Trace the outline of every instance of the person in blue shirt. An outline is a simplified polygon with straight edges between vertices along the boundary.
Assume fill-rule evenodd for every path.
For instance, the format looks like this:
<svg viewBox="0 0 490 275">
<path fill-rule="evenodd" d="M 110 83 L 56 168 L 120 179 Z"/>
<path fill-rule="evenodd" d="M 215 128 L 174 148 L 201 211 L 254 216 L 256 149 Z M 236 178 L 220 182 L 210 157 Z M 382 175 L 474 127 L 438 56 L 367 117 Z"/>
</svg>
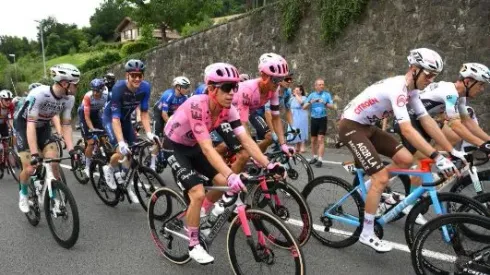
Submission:
<svg viewBox="0 0 490 275">
<path fill-rule="evenodd" d="M 180 105 L 184 103 L 190 91 L 190 87 L 191 83 L 187 77 L 183 76 L 178 77 L 174 78 L 172 84 L 173 88 L 170 88 L 164 91 L 160 99 L 156 103 L 153 108 L 154 118 L 155 122 L 154 131 L 155 136 L 163 137 L 163 130 L 167 121 L 177 109 Z M 158 153 L 158 149 L 155 145 L 151 153 L 151 157 L 150 168 L 156 171 L 156 160 Z"/>
<path fill-rule="evenodd" d="M 103 124 L 111 143 L 116 149 L 110 160 L 109 164 L 103 166 L 103 171 L 106 183 L 109 188 L 113 189 L 117 188 L 116 181 L 120 184 L 124 183 L 123 175 L 118 168 L 118 161 L 131 152 L 128 144 L 132 144 L 136 140 L 136 135 L 131 122 L 131 113 L 139 106 L 141 114 L 141 122 L 149 140 L 155 140 L 156 136 L 151 132 L 149 112 L 148 114 L 151 87 L 150 83 L 144 80 L 145 65 L 141 60 L 131 59 L 125 65 L 126 79 L 117 81 L 112 90 L 112 95 L 105 105 L 103 115 Z M 134 191 L 128 188 L 128 195 L 133 202 L 138 201 Z M 123 166 L 128 165 L 125 162 Z"/>
<path fill-rule="evenodd" d="M 199 83 L 198 87 L 195 90 L 193 94 L 194 95 L 204 94 L 206 93 L 207 85 L 206 85 L 203 83 Z"/>
<path fill-rule="evenodd" d="M 309 163 L 314 164 L 318 167 L 322 167 L 322 158 L 324 153 L 325 141 L 325 136 L 327 128 L 327 108 L 335 109 L 331 95 L 328 91 L 325 90 L 324 79 L 317 79 L 314 86 L 315 90 L 310 93 L 305 102 L 303 107 L 304 111 L 310 108 L 311 119 L 310 121 L 311 129 L 311 134 L 312 152 L 313 156 Z"/>
</svg>

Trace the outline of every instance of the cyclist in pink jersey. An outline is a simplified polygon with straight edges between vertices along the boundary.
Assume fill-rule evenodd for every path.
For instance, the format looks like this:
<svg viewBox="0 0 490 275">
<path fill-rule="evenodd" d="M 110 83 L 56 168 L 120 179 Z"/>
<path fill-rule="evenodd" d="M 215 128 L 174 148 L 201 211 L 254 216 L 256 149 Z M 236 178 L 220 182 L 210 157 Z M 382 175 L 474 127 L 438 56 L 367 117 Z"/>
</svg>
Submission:
<svg viewBox="0 0 490 275">
<path fill-rule="evenodd" d="M 205 68 L 205 83 L 207 87 L 208 94 L 195 95 L 191 97 L 181 105 L 169 119 L 164 129 L 164 145 L 165 155 L 179 186 L 190 199 L 190 203 L 186 214 L 189 242 L 189 256 L 200 264 L 208 264 L 215 260 L 199 243 L 199 233 L 200 215 L 205 216 L 211 209 L 214 203 L 222 196 L 222 192 L 214 191 L 205 192 L 203 185 L 204 181 L 197 173 L 201 174 L 212 180 L 215 185 L 229 185 L 235 193 L 245 188 L 239 176 L 230 169 L 213 146 L 210 134 L 211 130 L 233 131 L 236 137 L 251 156 L 261 165 L 271 171 L 281 171 L 279 163 L 271 163 L 248 134 L 240 121 L 239 113 L 232 103 L 233 96 L 238 88 L 239 74 L 234 66 L 224 63 L 214 63 Z M 280 176 L 285 177 L 284 173 Z"/>
<path fill-rule="evenodd" d="M 287 62 L 283 57 L 274 53 L 265 53 L 259 59 L 259 63 L 258 67 L 260 74 L 259 78 L 253 79 L 240 83 L 237 94 L 233 97 L 233 104 L 239 111 L 242 124 L 244 125 L 250 120 L 251 124 L 255 127 L 257 131 L 265 135 L 265 139 L 259 143 L 259 147 L 263 152 L 272 144 L 273 140 L 271 131 L 262 117 L 258 116 L 249 116 L 256 110 L 264 106 L 270 100 L 273 127 L 278 137 L 279 143 L 281 146 L 281 150 L 287 154 L 294 153 L 294 148 L 287 146 L 285 142 L 284 131 L 280 117 L 279 104 L 279 92 L 278 87 L 281 82 L 288 76 L 289 70 Z"/>
</svg>

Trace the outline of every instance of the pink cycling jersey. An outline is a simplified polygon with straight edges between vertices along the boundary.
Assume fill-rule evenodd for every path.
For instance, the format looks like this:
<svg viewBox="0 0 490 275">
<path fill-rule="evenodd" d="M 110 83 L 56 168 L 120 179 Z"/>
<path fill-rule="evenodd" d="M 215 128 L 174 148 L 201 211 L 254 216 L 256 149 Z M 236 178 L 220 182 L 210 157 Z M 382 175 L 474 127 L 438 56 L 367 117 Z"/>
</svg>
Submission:
<svg viewBox="0 0 490 275">
<path fill-rule="evenodd" d="M 261 97 L 259 86 L 259 79 L 252 79 L 240 83 L 237 93 L 233 97 L 233 104 L 237 109 L 240 115 L 241 122 L 247 122 L 249 119 L 249 114 L 263 106 L 270 100 L 271 106 L 271 111 L 272 115 L 279 115 L 279 89 L 274 91 L 270 91 L 263 97 Z"/>
<path fill-rule="evenodd" d="M 240 117 L 236 108 L 232 105 L 230 109 L 223 109 L 218 118 L 213 125 L 211 113 L 209 110 L 209 96 L 206 94 L 202 94 L 193 96 L 186 100 L 174 113 L 168 120 L 164 129 L 166 137 L 177 143 L 188 146 L 193 146 L 199 141 L 211 139 L 210 132 L 215 129 L 221 124 L 225 122 L 229 123 L 235 135 L 238 135 L 245 132 L 245 129 L 240 122 Z"/>
</svg>

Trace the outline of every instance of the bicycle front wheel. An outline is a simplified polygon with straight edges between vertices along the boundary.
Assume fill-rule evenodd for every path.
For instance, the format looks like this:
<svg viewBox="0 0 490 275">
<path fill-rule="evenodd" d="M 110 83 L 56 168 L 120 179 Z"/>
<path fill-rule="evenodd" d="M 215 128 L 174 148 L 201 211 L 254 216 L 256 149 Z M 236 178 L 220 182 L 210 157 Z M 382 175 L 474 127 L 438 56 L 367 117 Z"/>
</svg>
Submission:
<svg viewBox="0 0 490 275">
<path fill-rule="evenodd" d="M 229 261 L 235 274 L 251 274 L 255 275 L 260 274 L 279 274 L 283 275 L 290 274 L 301 275 L 306 273 L 305 263 L 301 249 L 298 243 L 284 223 L 273 215 L 258 209 L 249 209 L 245 211 L 247 224 L 250 229 L 250 236 L 246 233 L 238 214 L 233 220 L 227 234 L 227 248 Z M 274 243 L 278 238 L 285 241 L 285 248 L 279 247 Z"/>
<path fill-rule="evenodd" d="M 9 149 L 7 158 L 7 162 L 8 168 L 13 178 L 19 183 L 20 183 L 18 174 L 19 175 L 22 170 L 22 164 L 20 158 L 17 153 L 13 149 Z"/>
<path fill-rule="evenodd" d="M 460 213 L 443 215 L 432 220 L 422 227 L 415 238 L 411 253 L 412 263 L 415 273 L 420 275 L 425 274 L 490 274 L 490 237 L 487 232 L 490 232 L 490 219 L 479 215 Z M 474 231 L 477 231 L 486 237 L 476 240 L 467 237 L 463 228 L 470 228 Z"/>
<path fill-rule="evenodd" d="M 254 208 L 259 208 L 277 216 L 284 222 L 290 225 L 291 232 L 298 241 L 299 245 L 302 246 L 307 243 L 311 235 L 312 227 L 312 218 L 310 210 L 305 200 L 299 191 L 292 186 L 282 182 L 276 182 L 273 180 L 267 180 L 267 186 L 268 190 L 264 190 L 259 186 L 254 190 L 257 190 L 253 193 L 252 206 Z M 282 239 L 277 239 L 275 244 L 282 246 Z M 267 198 L 266 199 L 266 195 L 271 197 Z"/>
<path fill-rule="evenodd" d="M 79 232 L 79 218 L 78 209 L 74 198 L 71 192 L 67 186 L 59 181 L 54 180 L 51 182 L 53 194 L 51 198 L 48 191 L 45 193 L 44 202 L 44 207 L 47 223 L 54 238 L 59 245 L 67 249 L 73 247 L 78 240 Z"/>
<path fill-rule="evenodd" d="M 165 187 L 164 183 L 160 176 L 154 171 L 148 167 L 140 166 L 138 169 L 137 173 L 134 174 L 133 181 L 135 191 L 139 202 L 145 211 L 147 211 L 148 200 L 150 199 L 152 194 L 156 189 L 161 187 Z"/>
</svg>

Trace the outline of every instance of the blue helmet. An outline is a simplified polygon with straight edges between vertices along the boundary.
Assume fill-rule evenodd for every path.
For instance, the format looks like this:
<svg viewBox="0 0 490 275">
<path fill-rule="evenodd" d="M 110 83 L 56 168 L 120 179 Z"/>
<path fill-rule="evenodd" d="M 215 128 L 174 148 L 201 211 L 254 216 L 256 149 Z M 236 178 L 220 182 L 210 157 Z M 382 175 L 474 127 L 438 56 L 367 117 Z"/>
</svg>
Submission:
<svg viewBox="0 0 490 275">
<path fill-rule="evenodd" d="M 101 79 L 95 78 L 97 79 L 93 79 L 90 83 L 91 89 L 94 91 L 102 91 L 104 89 L 105 85 L 103 80 Z"/>
</svg>

